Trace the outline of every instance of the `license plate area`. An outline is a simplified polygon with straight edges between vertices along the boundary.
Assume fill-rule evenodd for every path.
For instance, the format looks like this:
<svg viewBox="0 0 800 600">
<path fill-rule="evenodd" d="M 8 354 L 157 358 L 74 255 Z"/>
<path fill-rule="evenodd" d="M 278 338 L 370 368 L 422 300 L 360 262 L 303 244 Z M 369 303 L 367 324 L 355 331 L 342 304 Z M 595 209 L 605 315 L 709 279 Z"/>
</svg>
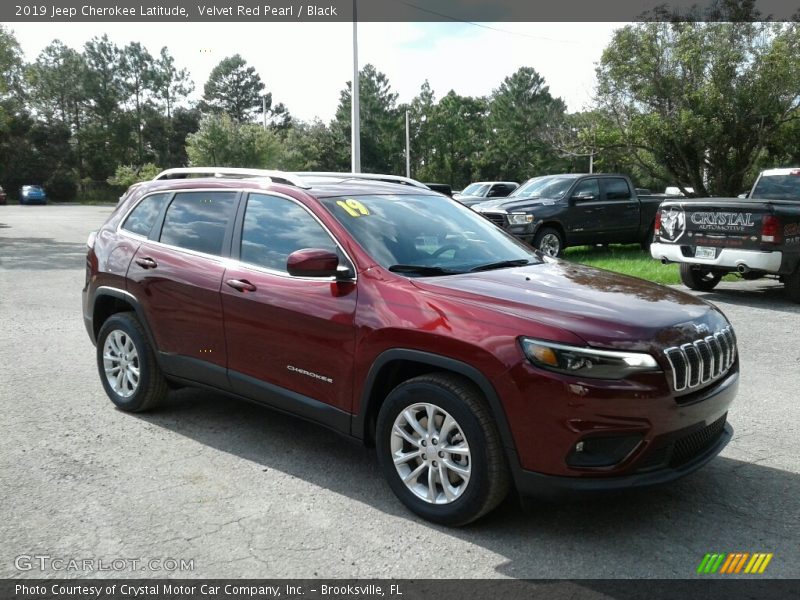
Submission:
<svg viewBox="0 0 800 600">
<path fill-rule="evenodd" d="M 708 259 L 716 259 L 716 248 L 712 247 L 700 246 L 695 247 L 695 258 Z"/>
</svg>

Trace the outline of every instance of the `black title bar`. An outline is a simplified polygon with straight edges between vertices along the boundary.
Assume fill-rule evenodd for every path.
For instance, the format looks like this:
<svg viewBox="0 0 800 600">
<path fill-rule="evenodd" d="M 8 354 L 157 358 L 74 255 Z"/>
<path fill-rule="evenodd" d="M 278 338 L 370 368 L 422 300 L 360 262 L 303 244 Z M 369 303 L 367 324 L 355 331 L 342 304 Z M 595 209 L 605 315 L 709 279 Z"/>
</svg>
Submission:
<svg viewBox="0 0 800 600">
<path fill-rule="evenodd" d="M 355 13 L 357 21 L 370 22 L 558 22 L 611 22 L 679 20 L 717 21 L 800 20 L 800 2 L 795 0 L 728 0 L 579 0 L 356 0 L 321 0 L 317 1 L 271 0 L 49 0 L 40 1 L 2 0 L 0 4 L 0 21 L 5 22 L 255 22 L 353 22 Z"/>
</svg>

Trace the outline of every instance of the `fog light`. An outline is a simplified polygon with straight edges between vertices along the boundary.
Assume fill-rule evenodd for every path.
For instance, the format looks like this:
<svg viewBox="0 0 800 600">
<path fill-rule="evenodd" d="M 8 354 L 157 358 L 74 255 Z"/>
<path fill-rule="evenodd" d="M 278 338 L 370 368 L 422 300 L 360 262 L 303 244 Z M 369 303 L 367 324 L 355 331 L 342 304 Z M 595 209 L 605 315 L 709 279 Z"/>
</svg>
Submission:
<svg viewBox="0 0 800 600">
<path fill-rule="evenodd" d="M 642 433 L 633 435 L 609 437 L 595 437 L 582 440 L 576 443 L 566 460 L 567 464 L 572 467 L 607 467 L 615 465 L 623 461 L 639 444 L 643 437 Z"/>
</svg>

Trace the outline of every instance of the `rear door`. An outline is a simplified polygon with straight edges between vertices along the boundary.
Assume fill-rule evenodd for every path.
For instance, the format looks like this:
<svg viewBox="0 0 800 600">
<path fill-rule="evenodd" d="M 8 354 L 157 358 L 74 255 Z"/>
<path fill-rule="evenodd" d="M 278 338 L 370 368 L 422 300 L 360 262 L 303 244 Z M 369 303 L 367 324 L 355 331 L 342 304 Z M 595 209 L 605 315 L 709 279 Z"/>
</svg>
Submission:
<svg viewBox="0 0 800 600">
<path fill-rule="evenodd" d="M 226 368 L 227 360 L 220 289 L 227 255 L 229 255 L 233 224 L 238 198 L 238 192 L 212 191 L 178 192 L 163 212 L 163 218 L 139 248 L 128 270 L 128 288 L 137 298 L 143 307 L 155 339 L 164 368 L 171 374 L 225 388 L 227 384 Z"/>
<path fill-rule="evenodd" d="M 250 193 L 237 220 L 232 253 L 234 260 L 225 271 L 221 294 L 225 317 L 230 379 L 235 391 L 325 423 L 332 414 L 335 420 L 351 410 L 355 333 L 354 320 L 357 293 L 356 282 L 338 282 L 331 278 L 294 277 L 287 272 L 287 257 L 296 250 L 311 248 L 335 251 L 345 260 L 344 254 L 328 231 L 306 206 L 293 198 L 263 193 Z M 341 420 L 341 428 L 349 428 L 349 421 Z M 331 413 L 330 408 L 340 409 L 343 413 Z"/>
</svg>

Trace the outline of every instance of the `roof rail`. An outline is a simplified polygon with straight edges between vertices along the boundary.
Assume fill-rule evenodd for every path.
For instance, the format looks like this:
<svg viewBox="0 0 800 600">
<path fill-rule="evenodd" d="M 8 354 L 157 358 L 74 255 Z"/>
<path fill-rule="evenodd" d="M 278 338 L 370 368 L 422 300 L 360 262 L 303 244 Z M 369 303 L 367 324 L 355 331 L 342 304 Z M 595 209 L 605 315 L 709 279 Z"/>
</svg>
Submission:
<svg viewBox="0 0 800 600">
<path fill-rule="evenodd" d="M 273 170 L 225 167 L 183 167 L 167 169 L 155 176 L 153 180 L 178 179 L 186 178 L 193 175 L 221 178 L 229 177 L 234 178 L 264 178 L 274 182 L 287 184 L 306 189 L 310 188 L 300 174 Z"/>
<path fill-rule="evenodd" d="M 406 185 L 426 189 L 431 189 L 424 184 L 416 180 L 402 176 L 384 174 L 364 173 L 319 172 L 295 172 L 294 175 L 301 177 L 310 177 L 352 179 L 359 179 L 385 182 Z"/>
</svg>

